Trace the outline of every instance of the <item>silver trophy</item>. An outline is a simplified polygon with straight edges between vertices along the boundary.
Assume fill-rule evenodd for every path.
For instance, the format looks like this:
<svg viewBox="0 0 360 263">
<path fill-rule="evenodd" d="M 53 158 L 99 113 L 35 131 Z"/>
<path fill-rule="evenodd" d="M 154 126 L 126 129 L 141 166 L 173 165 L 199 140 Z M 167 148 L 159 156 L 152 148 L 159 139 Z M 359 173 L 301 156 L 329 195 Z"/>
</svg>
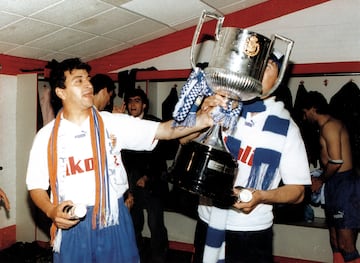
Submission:
<svg viewBox="0 0 360 263">
<path fill-rule="evenodd" d="M 272 93 L 280 84 L 284 76 L 289 58 L 294 42 L 284 37 L 274 34 L 271 39 L 252 31 L 233 27 L 222 27 L 224 17 L 204 10 L 198 24 L 193 38 L 190 56 L 191 63 L 194 71 L 197 69 L 194 57 L 194 51 L 204 22 L 206 17 L 217 19 L 215 34 L 215 45 L 208 66 L 204 70 L 205 78 L 212 91 L 239 103 Z M 232 192 L 234 180 L 237 173 L 237 162 L 228 151 L 223 140 L 222 132 L 223 128 L 220 121 L 197 139 L 185 145 L 181 145 L 175 158 L 171 171 L 174 182 L 187 191 L 212 198 L 215 205 L 228 207 L 233 204 L 235 199 Z M 273 88 L 266 94 L 262 94 L 262 79 L 270 56 L 274 48 L 274 44 L 278 39 L 286 43 L 286 49 L 277 80 Z"/>
</svg>

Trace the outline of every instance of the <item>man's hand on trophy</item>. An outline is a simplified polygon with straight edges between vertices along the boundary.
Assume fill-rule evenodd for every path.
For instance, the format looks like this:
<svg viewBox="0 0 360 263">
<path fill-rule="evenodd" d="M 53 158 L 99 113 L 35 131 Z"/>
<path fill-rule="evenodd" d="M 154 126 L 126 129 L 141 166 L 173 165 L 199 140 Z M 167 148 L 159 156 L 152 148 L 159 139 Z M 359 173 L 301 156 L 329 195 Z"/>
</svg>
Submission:
<svg viewBox="0 0 360 263">
<path fill-rule="evenodd" d="M 211 126 L 214 124 L 213 114 L 220 108 L 217 107 L 226 107 L 226 99 L 221 96 L 217 95 L 213 95 L 204 98 L 201 104 L 201 106 L 197 112 L 197 121 L 202 120 L 200 119 L 208 118 L 212 124 L 208 125 Z"/>
<path fill-rule="evenodd" d="M 204 99 L 201 106 L 200 111 L 209 113 L 213 110 L 218 106 L 225 108 L 227 107 L 226 101 L 228 100 L 225 97 L 218 94 L 214 94 L 216 95 L 209 96 Z"/>
<path fill-rule="evenodd" d="M 219 95 L 213 95 L 211 96 L 205 97 L 201 103 L 201 106 L 197 112 L 197 121 L 205 122 L 209 122 L 210 120 L 211 124 L 209 125 L 209 127 L 213 125 L 213 118 L 212 113 L 218 106 L 222 107 L 226 107 L 226 99 L 223 97 Z M 179 140 L 181 144 L 185 144 L 198 137 L 201 133 L 205 132 L 208 128 L 207 126 L 207 128 L 198 132 L 193 133 L 187 136 L 180 138 Z"/>
</svg>

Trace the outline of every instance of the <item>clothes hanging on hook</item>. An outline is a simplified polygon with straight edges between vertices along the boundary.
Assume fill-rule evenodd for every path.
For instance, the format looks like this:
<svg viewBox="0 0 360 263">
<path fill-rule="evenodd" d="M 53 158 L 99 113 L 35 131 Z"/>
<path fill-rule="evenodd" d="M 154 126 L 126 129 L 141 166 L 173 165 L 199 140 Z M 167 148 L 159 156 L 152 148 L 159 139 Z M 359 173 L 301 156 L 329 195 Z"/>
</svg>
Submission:
<svg viewBox="0 0 360 263">
<path fill-rule="evenodd" d="M 172 113 L 178 100 L 178 97 L 177 86 L 175 83 L 174 85 L 171 89 L 169 94 L 163 102 L 162 105 L 162 117 L 163 121 L 171 120 L 172 118 Z"/>
<path fill-rule="evenodd" d="M 305 99 L 308 91 L 306 89 L 302 80 L 298 87 L 293 110 L 292 117 L 299 127 L 301 133 L 303 138 L 307 153 L 309 162 L 311 164 L 315 167 L 317 167 L 320 156 L 319 132 L 317 128 L 308 122 L 304 121 L 303 118 L 302 106 Z"/>
<path fill-rule="evenodd" d="M 175 83 L 174 85 L 171 89 L 169 94 L 162 104 L 162 117 L 163 121 L 171 120 L 173 118 L 172 115 L 173 112 L 178 99 L 177 85 Z M 176 154 L 179 144 L 178 140 L 169 140 L 167 144 L 167 149 L 168 155 L 167 159 L 170 160 L 174 158 Z"/>
</svg>

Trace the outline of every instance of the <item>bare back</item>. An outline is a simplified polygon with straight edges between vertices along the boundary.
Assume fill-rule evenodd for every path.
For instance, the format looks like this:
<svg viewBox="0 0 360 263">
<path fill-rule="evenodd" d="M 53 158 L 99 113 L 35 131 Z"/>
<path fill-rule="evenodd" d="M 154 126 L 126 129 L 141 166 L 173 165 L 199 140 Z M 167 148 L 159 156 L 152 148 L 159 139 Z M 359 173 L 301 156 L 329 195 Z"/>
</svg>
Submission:
<svg viewBox="0 0 360 263">
<path fill-rule="evenodd" d="M 328 163 L 329 160 L 341 160 L 344 161 L 337 172 L 347 171 L 352 169 L 352 159 L 351 148 L 348 131 L 342 122 L 330 116 L 328 120 L 320 129 L 320 136 L 321 152 L 320 156 L 323 167 Z"/>
</svg>

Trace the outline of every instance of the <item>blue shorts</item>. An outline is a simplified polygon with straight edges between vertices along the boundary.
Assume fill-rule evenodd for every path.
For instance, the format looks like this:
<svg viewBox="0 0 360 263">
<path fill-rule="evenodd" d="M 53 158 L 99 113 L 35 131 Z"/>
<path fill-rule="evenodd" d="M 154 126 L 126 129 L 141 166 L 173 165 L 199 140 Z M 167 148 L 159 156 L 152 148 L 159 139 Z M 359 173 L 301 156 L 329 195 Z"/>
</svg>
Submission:
<svg viewBox="0 0 360 263">
<path fill-rule="evenodd" d="M 74 227 L 68 230 L 62 230 L 62 240 L 60 249 L 60 253 L 53 252 L 53 263 L 68 263 L 72 262 L 81 263 L 87 263 L 91 262 L 96 263 L 118 263 L 122 262 L 131 263 L 139 263 L 139 258 L 138 251 L 135 239 L 133 224 L 127 207 L 124 204 L 123 198 L 119 198 L 119 223 L 120 224 L 100 229 L 92 229 L 92 215 L 93 207 L 89 207 L 85 219 Z"/>
<path fill-rule="evenodd" d="M 356 175 L 351 171 L 347 171 L 345 172 L 337 173 L 331 177 L 328 181 L 326 181 L 324 190 L 325 196 L 325 212 L 327 223 L 329 227 L 334 227 L 340 229 L 355 229 L 360 228 L 360 177 Z"/>
</svg>

